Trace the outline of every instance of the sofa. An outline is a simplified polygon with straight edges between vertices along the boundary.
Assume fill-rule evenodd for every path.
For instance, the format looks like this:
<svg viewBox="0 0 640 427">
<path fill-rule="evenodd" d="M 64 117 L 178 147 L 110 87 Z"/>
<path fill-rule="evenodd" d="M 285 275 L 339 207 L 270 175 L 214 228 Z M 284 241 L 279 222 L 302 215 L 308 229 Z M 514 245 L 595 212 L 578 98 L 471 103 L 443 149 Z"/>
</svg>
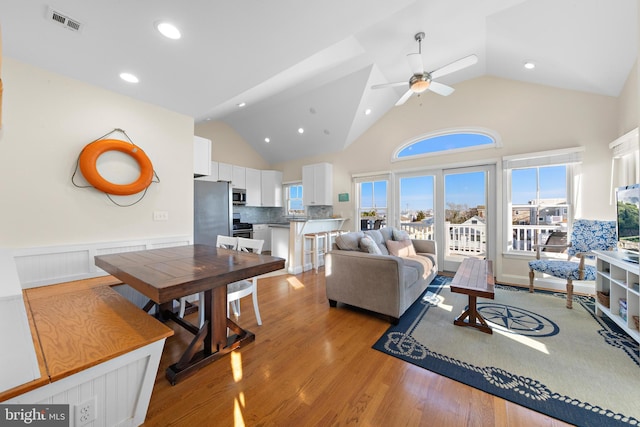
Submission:
<svg viewBox="0 0 640 427">
<path fill-rule="evenodd" d="M 411 239 L 405 231 L 389 227 L 385 227 L 378 230 L 351 232 L 337 236 L 331 250 L 325 256 L 326 295 L 331 307 L 336 307 L 338 302 L 384 315 L 391 323 L 397 324 L 403 313 L 417 300 L 437 274 L 437 254 L 435 241 L 427 240 Z"/>
</svg>

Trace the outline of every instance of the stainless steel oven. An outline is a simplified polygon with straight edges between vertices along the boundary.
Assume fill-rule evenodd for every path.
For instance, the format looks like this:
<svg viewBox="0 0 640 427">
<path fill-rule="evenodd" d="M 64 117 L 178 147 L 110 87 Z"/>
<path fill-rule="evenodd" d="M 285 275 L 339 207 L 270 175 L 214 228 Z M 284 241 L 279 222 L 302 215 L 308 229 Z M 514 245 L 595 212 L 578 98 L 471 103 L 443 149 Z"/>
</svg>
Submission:
<svg viewBox="0 0 640 427">
<path fill-rule="evenodd" d="M 249 238 L 253 238 L 253 227 L 251 223 L 241 222 L 240 213 L 233 213 L 233 223 L 232 236 L 235 237 Z"/>
<path fill-rule="evenodd" d="M 238 230 L 233 230 L 233 237 L 252 238 L 253 238 L 253 233 L 252 229 L 236 229 Z"/>
</svg>

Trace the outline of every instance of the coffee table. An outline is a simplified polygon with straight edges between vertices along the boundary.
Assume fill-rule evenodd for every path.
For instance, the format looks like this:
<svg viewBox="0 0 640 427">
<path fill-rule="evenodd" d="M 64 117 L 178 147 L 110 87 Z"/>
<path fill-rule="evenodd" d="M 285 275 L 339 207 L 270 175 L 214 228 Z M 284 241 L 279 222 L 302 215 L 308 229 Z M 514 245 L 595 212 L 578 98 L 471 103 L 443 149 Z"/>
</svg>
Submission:
<svg viewBox="0 0 640 427">
<path fill-rule="evenodd" d="M 492 330 L 485 320 L 477 310 L 477 297 L 494 299 L 494 287 L 495 283 L 492 266 L 492 261 L 472 258 L 465 258 L 457 271 L 450 285 L 451 292 L 464 294 L 468 295 L 469 301 L 467 309 L 456 319 L 454 320 L 454 324 L 458 326 L 467 326 L 475 328 L 485 333 L 492 334 Z"/>
</svg>

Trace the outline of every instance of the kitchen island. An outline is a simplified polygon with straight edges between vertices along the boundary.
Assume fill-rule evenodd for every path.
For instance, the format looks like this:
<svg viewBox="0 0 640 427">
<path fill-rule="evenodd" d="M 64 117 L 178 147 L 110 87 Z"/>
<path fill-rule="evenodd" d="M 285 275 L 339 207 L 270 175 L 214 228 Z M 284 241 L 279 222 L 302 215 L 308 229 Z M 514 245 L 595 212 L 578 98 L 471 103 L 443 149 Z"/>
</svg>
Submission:
<svg viewBox="0 0 640 427">
<path fill-rule="evenodd" d="M 329 218 L 325 219 L 310 219 L 304 220 L 292 219 L 288 223 L 276 224 L 270 224 L 272 235 L 272 255 L 286 259 L 285 267 L 288 273 L 293 274 L 298 274 L 311 269 L 311 261 L 309 257 L 305 257 L 305 243 L 304 234 L 311 233 L 336 230 L 342 229 L 343 225 L 346 220 L 345 218 Z"/>
</svg>

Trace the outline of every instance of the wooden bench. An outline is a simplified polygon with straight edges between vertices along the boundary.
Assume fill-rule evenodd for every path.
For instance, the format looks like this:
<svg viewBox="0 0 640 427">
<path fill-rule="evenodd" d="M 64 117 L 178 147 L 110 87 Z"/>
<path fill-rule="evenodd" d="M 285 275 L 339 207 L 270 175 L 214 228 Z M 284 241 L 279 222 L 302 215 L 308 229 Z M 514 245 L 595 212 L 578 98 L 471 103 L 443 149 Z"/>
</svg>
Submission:
<svg viewBox="0 0 640 427">
<path fill-rule="evenodd" d="M 110 287 L 123 283 L 112 276 L 100 277 L 23 290 L 24 298 L 41 374 L 41 378 L 15 388 L 0 393 L 0 402 L 14 397 L 59 380 L 157 341 L 173 335 L 172 330 L 151 316 L 147 314 Z"/>
<path fill-rule="evenodd" d="M 495 283 L 491 261 L 472 258 L 468 258 L 463 260 L 454 277 L 451 283 L 450 288 L 452 292 L 466 294 L 469 299 L 468 307 L 458 318 L 454 320 L 454 324 L 460 326 L 468 326 L 476 328 L 485 333 L 492 334 L 492 330 L 478 311 L 476 303 L 477 297 L 494 299 L 494 287 Z"/>
</svg>

